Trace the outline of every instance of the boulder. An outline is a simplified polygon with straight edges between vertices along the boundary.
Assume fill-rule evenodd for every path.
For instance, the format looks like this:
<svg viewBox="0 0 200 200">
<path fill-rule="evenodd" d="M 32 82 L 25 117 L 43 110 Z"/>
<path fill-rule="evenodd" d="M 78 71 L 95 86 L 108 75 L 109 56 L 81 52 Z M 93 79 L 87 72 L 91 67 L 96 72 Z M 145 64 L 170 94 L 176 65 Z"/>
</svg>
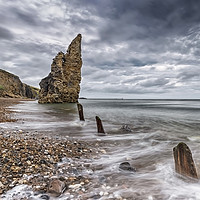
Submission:
<svg viewBox="0 0 200 200">
<path fill-rule="evenodd" d="M 66 53 L 60 52 L 57 55 L 53 60 L 51 67 L 51 71 L 48 76 L 41 80 L 40 85 L 39 99 L 38 103 L 61 103 L 65 102 L 72 103 L 78 102 L 79 94 L 80 90 L 81 74 L 82 61 L 81 54 L 81 38 L 82 38 L 81 34 L 78 34 L 76 38 L 70 44 Z"/>
<path fill-rule="evenodd" d="M 121 164 L 120 162 L 119 169 L 122 170 L 132 172 L 136 172 L 136 169 L 135 168 L 131 166 L 129 162 L 122 162 Z"/>
<path fill-rule="evenodd" d="M 50 193 L 54 196 L 60 196 L 64 191 L 66 187 L 64 182 L 63 182 L 58 179 L 54 179 L 50 181 L 48 189 L 48 193 Z"/>
</svg>

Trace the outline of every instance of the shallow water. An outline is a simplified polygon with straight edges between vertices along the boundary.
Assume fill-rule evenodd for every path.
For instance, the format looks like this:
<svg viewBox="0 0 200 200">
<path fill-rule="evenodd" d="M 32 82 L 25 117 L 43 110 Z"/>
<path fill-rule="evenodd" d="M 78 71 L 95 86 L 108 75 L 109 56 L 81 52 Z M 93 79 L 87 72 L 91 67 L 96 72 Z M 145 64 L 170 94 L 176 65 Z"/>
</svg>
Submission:
<svg viewBox="0 0 200 200">
<path fill-rule="evenodd" d="M 99 188 L 99 184 L 90 189 L 94 193 L 101 193 L 101 199 L 105 199 L 122 197 L 129 199 L 192 199 L 200 199 L 200 183 L 182 179 L 175 172 L 172 152 L 172 148 L 182 141 L 188 144 L 193 154 L 194 159 L 199 171 L 200 169 L 200 101 L 196 100 L 94 100 L 80 100 L 84 108 L 85 122 L 80 122 L 78 118 L 76 104 L 65 104 L 43 105 L 39 104 L 35 101 L 27 101 L 13 106 L 12 109 L 16 111 L 16 117 L 20 119 L 18 122 L 0 124 L 0 127 L 6 129 L 21 129 L 29 131 L 41 131 L 47 134 L 55 135 L 68 136 L 88 140 L 100 140 L 104 145 L 105 151 L 101 158 L 93 161 L 93 165 L 102 166 L 91 176 L 99 181 L 103 187 Z M 96 134 L 95 116 L 97 115 L 102 119 L 107 134 L 105 137 L 101 137 Z M 119 164 L 125 161 L 130 162 L 138 171 L 134 173 L 128 173 L 119 170 Z M 128 132 L 120 129 L 123 124 L 127 124 L 132 131 Z"/>
</svg>

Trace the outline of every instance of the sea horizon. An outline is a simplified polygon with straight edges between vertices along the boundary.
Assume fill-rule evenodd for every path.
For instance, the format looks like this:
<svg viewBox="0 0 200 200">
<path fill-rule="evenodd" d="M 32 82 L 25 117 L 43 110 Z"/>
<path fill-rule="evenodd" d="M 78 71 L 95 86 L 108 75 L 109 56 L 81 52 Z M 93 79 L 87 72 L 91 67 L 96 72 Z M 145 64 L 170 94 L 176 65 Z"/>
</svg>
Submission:
<svg viewBox="0 0 200 200">
<path fill-rule="evenodd" d="M 79 99 L 94 100 L 184 100 L 182 101 L 187 100 L 185 101 L 190 100 L 200 100 L 200 98 L 110 98 L 98 97 L 100 98 L 96 97 L 98 98 L 94 97 L 80 97 Z"/>
</svg>

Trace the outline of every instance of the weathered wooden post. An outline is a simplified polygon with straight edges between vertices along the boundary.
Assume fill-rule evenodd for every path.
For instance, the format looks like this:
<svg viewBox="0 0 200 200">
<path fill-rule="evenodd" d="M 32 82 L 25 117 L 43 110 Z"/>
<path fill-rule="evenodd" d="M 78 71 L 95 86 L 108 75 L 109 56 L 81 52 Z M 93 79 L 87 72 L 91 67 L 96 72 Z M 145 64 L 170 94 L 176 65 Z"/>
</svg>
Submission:
<svg viewBox="0 0 200 200">
<path fill-rule="evenodd" d="M 96 117 L 97 129 L 98 133 L 104 133 L 105 135 L 105 133 L 102 123 L 101 119 L 97 116 Z"/>
<path fill-rule="evenodd" d="M 197 174 L 195 164 L 192 157 L 192 154 L 189 148 L 185 143 L 182 142 L 177 145 L 177 146 L 173 148 L 173 152 L 175 164 L 175 168 L 176 172 L 180 174 L 185 176 L 190 177 L 197 179 L 198 179 L 198 175 Z"/>
<path fill-rule="evenodd" d="M 83 111 L 83 106 L 79 103 L 77 103 L 77 106 L 79 114 L 80 121 L 85 121 Z"/>
</svg>

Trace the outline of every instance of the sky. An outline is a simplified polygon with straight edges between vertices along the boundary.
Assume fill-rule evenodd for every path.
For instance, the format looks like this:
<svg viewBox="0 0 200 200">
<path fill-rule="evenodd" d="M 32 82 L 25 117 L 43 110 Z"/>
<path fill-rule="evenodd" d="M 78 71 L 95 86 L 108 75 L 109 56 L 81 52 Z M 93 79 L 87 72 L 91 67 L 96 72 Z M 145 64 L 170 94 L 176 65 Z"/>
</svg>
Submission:
<svg viewBox="0 0 200 200">
<path fill-rule="evenodd" d="M 200 98 L 200 11 L 200 0 L 86 0 L 5 0 L 7 1 L 0 0 L 0 68 L 6 70 L 19 76 L 22 81 L 30 85 L 38 87 L 41 80 L 49 74 L 51 66 L 52 60 L 60 50 L 65 53 L 71 41 L 80 33 L 82 34 L 82 58 L 83 62 L 82 71 L 81 91 L 80 96 L 91 98 L 133 98 L 137 99 L 148 98 L 160 99 L 161 98 Z"/>
</svg>

